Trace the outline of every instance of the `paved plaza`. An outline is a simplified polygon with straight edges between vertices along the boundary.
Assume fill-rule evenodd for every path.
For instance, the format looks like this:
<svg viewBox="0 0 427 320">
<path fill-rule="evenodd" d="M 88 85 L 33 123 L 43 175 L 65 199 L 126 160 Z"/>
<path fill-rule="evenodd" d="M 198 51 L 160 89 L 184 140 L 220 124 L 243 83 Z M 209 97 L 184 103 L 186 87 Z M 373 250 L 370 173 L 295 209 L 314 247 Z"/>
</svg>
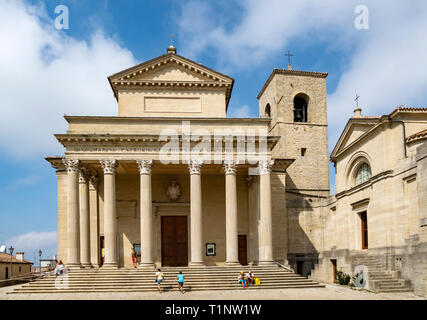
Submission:
<svg viewBox="0 0 427 320">
<path fill-rule="evenodd" d="M 177 291 L 160 293 L 156 292 L 130 293 L 99 293 L 41 294 L 6 294 L 21 285 L 0 288 L 0 300 L 110 300 L 210 300 L 424 300 L 424 299 L 410 292 L 402 293 L 386 293 L 376 294 L 371 292 L 354 290 L 349 288 L 335 285 L 326 285 L 326 288 L 281 289 L 258 289 L 254 290 L 250 289 L 219 291 L 205 291 L 189 292 L 182 294 Z"/>
</svg>

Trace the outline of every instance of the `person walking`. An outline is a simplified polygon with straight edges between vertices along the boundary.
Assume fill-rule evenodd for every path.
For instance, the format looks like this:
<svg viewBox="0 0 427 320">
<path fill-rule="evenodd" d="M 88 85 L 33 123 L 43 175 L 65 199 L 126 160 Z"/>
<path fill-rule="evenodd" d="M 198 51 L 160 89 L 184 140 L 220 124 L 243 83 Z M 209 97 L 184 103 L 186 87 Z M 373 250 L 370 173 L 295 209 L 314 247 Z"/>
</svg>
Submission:
<svg viewBox="0 0 427 320">
<path fill-rule="evenodd" d="M 183 292 L 184 282 L 184 276 L 181 271 L 180 271 L 178 275 L 177 276 L 178 285 L 179 289 L 182 292 L 180 293 L 185 293 Z"/>
<path fill-rule="evenodd" d="M 158 289 L 160 293 L 162 292 L 161 285 L 162 282 L 164 278 L 163 272 L 162 274 L 160 267 L 155 274 L 157 286 L 158 286 Z"/>
<path fill-rule="evenodd" d="M 136 249 L 132 249 L 132 261 L 134 268 L 137 268 L 137 254 L 135 250 Z"/>
</svg>

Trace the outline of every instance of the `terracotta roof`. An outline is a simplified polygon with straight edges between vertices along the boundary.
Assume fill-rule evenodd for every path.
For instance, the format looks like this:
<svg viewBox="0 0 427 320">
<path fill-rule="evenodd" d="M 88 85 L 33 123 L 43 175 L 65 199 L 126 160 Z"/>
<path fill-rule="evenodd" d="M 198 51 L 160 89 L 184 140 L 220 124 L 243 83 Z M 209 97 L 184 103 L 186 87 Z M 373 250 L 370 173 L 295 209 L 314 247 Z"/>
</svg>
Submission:
<svg viewBox="0 0 427 320">
<path fill-rule="evenodd" d="M 427 112 L 427 108 L 419 107 L 406 107 L 400 106 L 398 107 L 390 113 L 390 117 L 394 116 L 396 113 L 401 112 Z"/>
<path fill-rule="evenodd" d="M 427 138 L 427 129 L 424 130 L 407 137 L 406 140 L 406 142 L 409 142 L 417 140 L 424 138 Z"/>
<path fill-rule="evenodd" d="M 262 88 L 257 97 L 258 100 L 270 82 L 275 74 L 276 74 L 296 75 L 301 76 L 308 76 L 322 78 L 326 78 L 328 75 L 328 73 L 315 72 L 305 71 L 296 70 L 280 69 L 274 69 L 265 83 Z"/>
<path fill-rule="evenodd" d="M 10 254 L 4 253 L 0 253 L 0 263 L 9 263 L 11 262 L 11 258 Z M 12 256 L 12 263 L 25 264 L 32 264 L 32 262 L 25 260 L 21 261 L 16 259 L 16 256 Z"/>
</svg>

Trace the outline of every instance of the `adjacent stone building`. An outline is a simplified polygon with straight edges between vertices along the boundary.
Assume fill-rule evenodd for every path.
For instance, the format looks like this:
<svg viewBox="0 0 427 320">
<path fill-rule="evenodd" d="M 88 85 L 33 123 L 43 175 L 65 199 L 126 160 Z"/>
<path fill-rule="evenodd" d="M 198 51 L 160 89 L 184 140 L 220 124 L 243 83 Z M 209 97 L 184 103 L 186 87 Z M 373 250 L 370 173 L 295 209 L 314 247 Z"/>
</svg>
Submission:
<svg viewBox="0 0 427 320">
<path fill-rule="evenodd" d="M 227 118 L 226 114 L 234 82 L 231 78 L 179 55 L 171 45 L 166 54 L 108 77 L 118 104 L 118 116 L 64 116 L 69 125 L 66 133 L 54 135 L 66 150 L 64 157 L 47 157 L 56 170 L 58 186 L 58 257 L 71 267 L 104 268 L 130 267 L 132 250 L 137 251 L 139 267 L 203 265 L 269 264 L 276 262 L 289 265 L 297 272 L 327 282 L 334 282 L 334 271 L 341 269 L 351 273 L 355 265 L 355 257 L 363 253 L 377 257 L 391 270 L 400 270 L 400 276 L 409 278 L 416 292 L 424 294 L 426 289 L 427 153 L 426 147 L 427 109 L 398 108 L 389 115 L 378 117 L 365 117 L 356 109 L 331 155 L 336 169 L 337 195 L 330 196 L 327 122 L 326 73 L 274 69 L 259 94 L 259 118 Z"/>
<path fill-rule="evenodd" d="M 317 251 L 319 255 L 319 262 L 311 276 L 323 282 L 332 282 L 334 278 L 334 270 L 341 269 L 350 274 L 354 273 L 354 269 L 361 259 L 361 254 L 369 255 L 371 260 L 376 259 L 379 265 L 395 274 L 396 278 L 400 277 L 410 280 L 412 289 L 418 294 L 427 295 L 427 179 L 427 109 L 399 107 L 386 116 L 362 116 L 360 107 L 356 109 L 353 117 L 349 120 L 330 157 L 335 166 L 336 182 L 336 194 L 316 204 L 317 218 L 311 227 L 317 234 Z"/>
<path fill-rule="evenodd" d="M 7 280 L 13 277 L 17 277 L 25 275 L 30 274 L 32 262 L 28 261 L 24 259 L 24 253 L 18 252 L 16 256 L 12 256 L 6 253 L 0 253 L 0 280 Z"/>
</svg>

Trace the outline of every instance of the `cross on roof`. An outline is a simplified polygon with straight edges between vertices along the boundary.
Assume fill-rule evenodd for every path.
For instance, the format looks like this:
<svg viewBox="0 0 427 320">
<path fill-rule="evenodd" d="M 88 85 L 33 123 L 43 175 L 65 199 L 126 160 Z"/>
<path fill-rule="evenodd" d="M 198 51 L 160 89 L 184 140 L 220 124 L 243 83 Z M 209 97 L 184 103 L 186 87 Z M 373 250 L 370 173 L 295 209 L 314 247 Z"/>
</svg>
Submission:
<svg viewBox="0 0 427 320">
<path fill-rule="evenodd" d="M 356 98 L 353 100 L 356 101 L 356 106 L 359 107 L 359 100 L 360 96 L 356 93 Z"/>
<path fill-rule="evenodd" d="M 173 46 L 173 40 L 174 36 L 175 35 L 171 34 L 169 36 L 170 41 L 170 45 Z"/>
<path fill-rule="evenodd" d="M 288 56 L 288 63 L 290 66 L 291 62 L 291 56 L 293 56 L 293 53 L 292 55 L 289 49 L 288 52 L 284 55 L 287 56 Z"/>
</svg>

